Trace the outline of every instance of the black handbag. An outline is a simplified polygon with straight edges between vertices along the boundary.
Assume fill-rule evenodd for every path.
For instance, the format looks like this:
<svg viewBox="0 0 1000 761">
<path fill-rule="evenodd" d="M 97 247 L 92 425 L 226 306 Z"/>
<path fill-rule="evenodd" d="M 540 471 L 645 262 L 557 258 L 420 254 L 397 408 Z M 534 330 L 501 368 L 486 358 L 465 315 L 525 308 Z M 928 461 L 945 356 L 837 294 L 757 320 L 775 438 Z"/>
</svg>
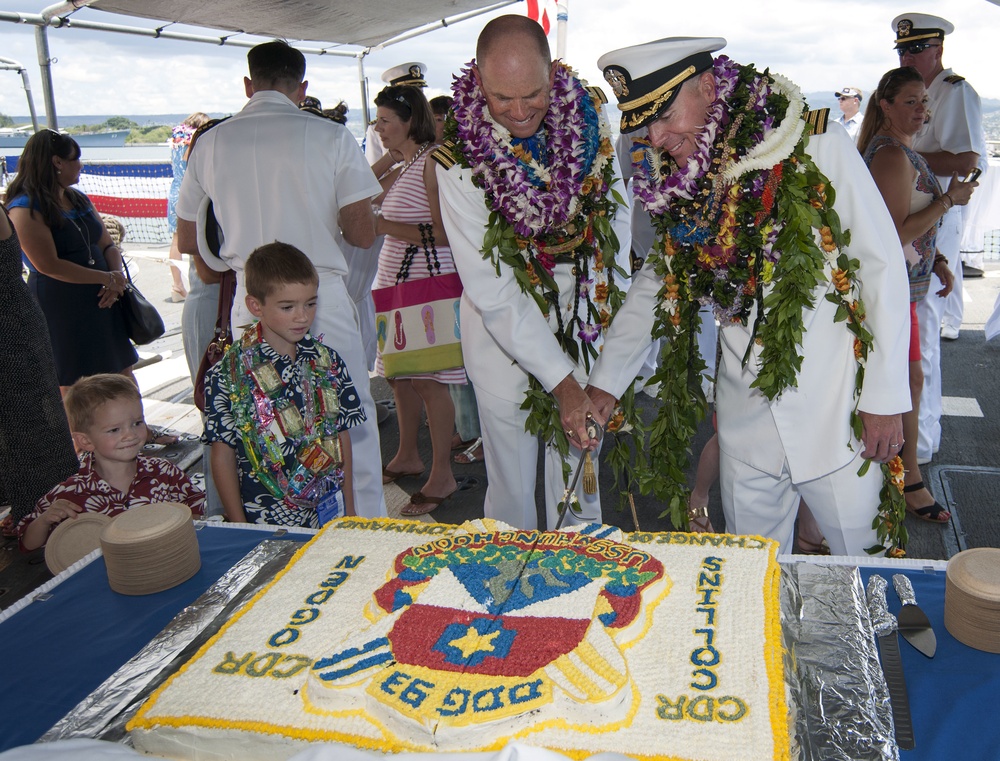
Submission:
<svg viewBox="0 0 1000 761">
<path fill-rule="evenodd" d="M 165 326 L 161 316 L 156 309 L 140 292 L 133 282 L 127 264 L 123 258 L 124 271 L 127 282 L 121 301 L 122 311 L 125 319 L 127 336 L 137 345 L 143 345 L 148 344 L 165 334 Z"/>
</svg>

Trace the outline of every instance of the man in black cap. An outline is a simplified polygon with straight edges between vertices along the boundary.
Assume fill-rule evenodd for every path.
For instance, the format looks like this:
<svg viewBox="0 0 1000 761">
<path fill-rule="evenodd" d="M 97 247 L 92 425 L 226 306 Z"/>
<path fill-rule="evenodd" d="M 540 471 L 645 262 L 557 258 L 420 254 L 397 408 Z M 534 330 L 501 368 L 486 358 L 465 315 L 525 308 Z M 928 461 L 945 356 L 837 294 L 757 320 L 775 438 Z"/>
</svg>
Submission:
<svg viewBox="0 0 1000 761">
<path fill-rule="evenodd" d="M 953 175 L 963 179 L 976 169 L 986 172 L 988 159 L 983 131 L 981 103 L 978 94 L 964 78 L 943 67 L 942 61 L 945 36 L 954 32 L 954 25 L 942 18 L 926 14 L 904 13 L 894 18 L 892 25 L 900 66 L 912 66 L 920 73 L 927 88 L 930 122 L 914 137 L 913 148 L 924 156 L 942 187 L 947 189 Z M 917 445 L 918 462 L 922 464 L 930 461 L 939 448 L 941 435 L 942 394 L 940 362 L 940 338 L 958 339 L 964 311 L 962 282 L 963 274 L 960 247 L 966 206 L 954 206 L 943 216 L 936 240 L 937 249 L 948 259 L 948 265 L 954 275 L 952 292 L 943 300 L 931 288 L 917 306 L 920 335 L 921 361 L 924 377 L 920 403 L 919 435 Z"/>
<path fill-rule="evenodd" d="M 617 316 L 590 379 L 590 392 L 600 412 L 608 411 L 627 389 L 652 337 L 665 338 L 658 379 L 662 405 L 649 442 L 646 481 L 680 513 L 685 502 L 686 451 L 704 402 L 698 381 L 704 363 L 695 344 L 699 304 L 712 304 L 720 323 L 721 357 L 716 392 L 722 492 L 727 532 L 771 536 L 790 552 L 799 500 L 804 497 L 835 554 L 861 555 L 881 539 L 871 525 L 880 503 L 884 474 L 864 461 L 894 462 L 902 443 L 901 413 L 909 408 L 907 381 L 907 282 L 899 239 L 885 206 L 853 143 L 838 125 L 826 125 L 828 110 L 808 113 L 799 88 L 783 78 L 711 54 L 726 45 L 722 38 L 673 38 L 608 53 L 598 61 L 618 98 L 624 133 L 647 127 L 649 141 L 633 148 L 633 194 L 652 215 L 659 239 Z"/>
</svg>

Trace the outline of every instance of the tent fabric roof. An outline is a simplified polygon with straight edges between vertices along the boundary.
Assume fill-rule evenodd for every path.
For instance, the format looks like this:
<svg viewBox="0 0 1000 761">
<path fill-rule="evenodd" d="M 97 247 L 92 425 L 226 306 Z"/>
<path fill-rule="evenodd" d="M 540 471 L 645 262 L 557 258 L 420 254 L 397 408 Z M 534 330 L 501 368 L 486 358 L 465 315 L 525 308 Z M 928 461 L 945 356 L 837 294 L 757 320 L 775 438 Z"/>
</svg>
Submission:
<svg viewBox="0 0 1000 761">
<path fill-rule="evenodd" d="M 256 0 L 168 0 L 96 0 L 88 5 L 93 9 L 143 18 L 291 40 L 307 40 L 369 47 L 378 45 L 404 32 L 457 15 L 478 10 L 496 4 L 497 0 L 382 0 Z"/>
</svg>

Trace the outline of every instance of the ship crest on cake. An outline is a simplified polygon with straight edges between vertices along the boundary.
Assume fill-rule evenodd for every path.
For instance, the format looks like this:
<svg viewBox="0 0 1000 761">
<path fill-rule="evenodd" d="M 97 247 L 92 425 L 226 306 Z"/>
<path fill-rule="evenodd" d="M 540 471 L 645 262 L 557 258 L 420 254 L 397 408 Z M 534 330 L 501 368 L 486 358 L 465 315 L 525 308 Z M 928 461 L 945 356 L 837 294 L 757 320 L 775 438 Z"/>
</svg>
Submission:
<svg viewBox="0 0 1000 761">
<path fill-rule="evenodd" d="M 443 747 L 461 743 L 479 726 L 500 722 L 514 732 L 561 721 L 569 704 L 578 718 L 581 706 L 589 706 L 586 721 L 607 725 L 625 720 L 636 702 L 623 649 L 645 630 L 649 617 L 670 586 L 661 562 L 647 553 L 618 541 L 621 531 L 596 524 L 571 533 L 497 530 L 484 520 L 482 532 L 468 531 L 411 548 L 396 556 L 390 579 L 375 591 L 369 609 L 371 624 L 313 663 L 305 698 L 308 709 L 331 713 L 351 711 L 363 699 L 371 713 L 392 728 L 407 723 L 411 732 L 422 726 L 432 744 Z"/>
</svg>

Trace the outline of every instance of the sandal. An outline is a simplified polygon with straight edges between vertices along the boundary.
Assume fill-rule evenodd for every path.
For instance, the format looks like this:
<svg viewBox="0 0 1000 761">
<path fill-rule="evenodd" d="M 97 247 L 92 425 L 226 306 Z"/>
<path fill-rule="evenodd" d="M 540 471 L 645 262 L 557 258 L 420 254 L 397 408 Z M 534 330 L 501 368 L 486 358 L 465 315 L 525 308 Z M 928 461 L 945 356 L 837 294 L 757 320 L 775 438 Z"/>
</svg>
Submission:
<svg viewBox="0 0 1000 761">
<path fill-rule="evenodd" d="M 686 513 L 689 523 L 688 530 L 691 533 L 714 533 L 714 529 L 712 525 L 709 517 L 707 504 L 695 507 L 690 504 L 690 496 L 688 506 Z"/>
<path fill-rule="evenodd" d="M 949 522 L 951 517 L 951 513 L 936 501 L 931 505 L 919 508 L 911 508 L 907 503 L 906 508 L 907 512 L 924 521 L 939 524 L 945 524 Z M 904 494 L 925 489 L 923 481 L 904 486 Z"/>
<path fill-rule="evenodd" d="M 831 555 L 831 550 L 827 541 L 823 539 L 818 543 L 812 542 L 797 535 L 796 540 L 799 550 L 799 554 L 809 555 L 826 556 Z"/>
<path fill-rule="evenodd" d="M 426 514 L 434 510 L 450 498 L 450 494 L 444 497 L 428 497 L 418 490 L 411 498 L 409 503 L 401 509 L 401 516 L 413 517 Z"/>
<path fill-rule="evenodd" d="M 455 433 L 452 438 L 451 445 L 451 450 L 454 451 L 466 450 L 471 446 L 481 441 L 481 438 L 475 438 L 468 440 L 461 440 L 460 435 L 461 434 Z"/>
<path fill-rule="evenodd" d="M 415 472 L 409 472 L 393 471 L 386 467 L 382 471 L 382 479 L 383 485 L 388 485 L 403 477 L 418 476 L 423 474 L 423 470 Z"/>
<path fill-rule="evenodd" d="M 466 449 L 453 457 L 453 461 L 457 464 L 469 464 L 484 461 L 484 452 L 482 438 L 477 438 L 471 442 L 471 445 Z"/>
</svg>

